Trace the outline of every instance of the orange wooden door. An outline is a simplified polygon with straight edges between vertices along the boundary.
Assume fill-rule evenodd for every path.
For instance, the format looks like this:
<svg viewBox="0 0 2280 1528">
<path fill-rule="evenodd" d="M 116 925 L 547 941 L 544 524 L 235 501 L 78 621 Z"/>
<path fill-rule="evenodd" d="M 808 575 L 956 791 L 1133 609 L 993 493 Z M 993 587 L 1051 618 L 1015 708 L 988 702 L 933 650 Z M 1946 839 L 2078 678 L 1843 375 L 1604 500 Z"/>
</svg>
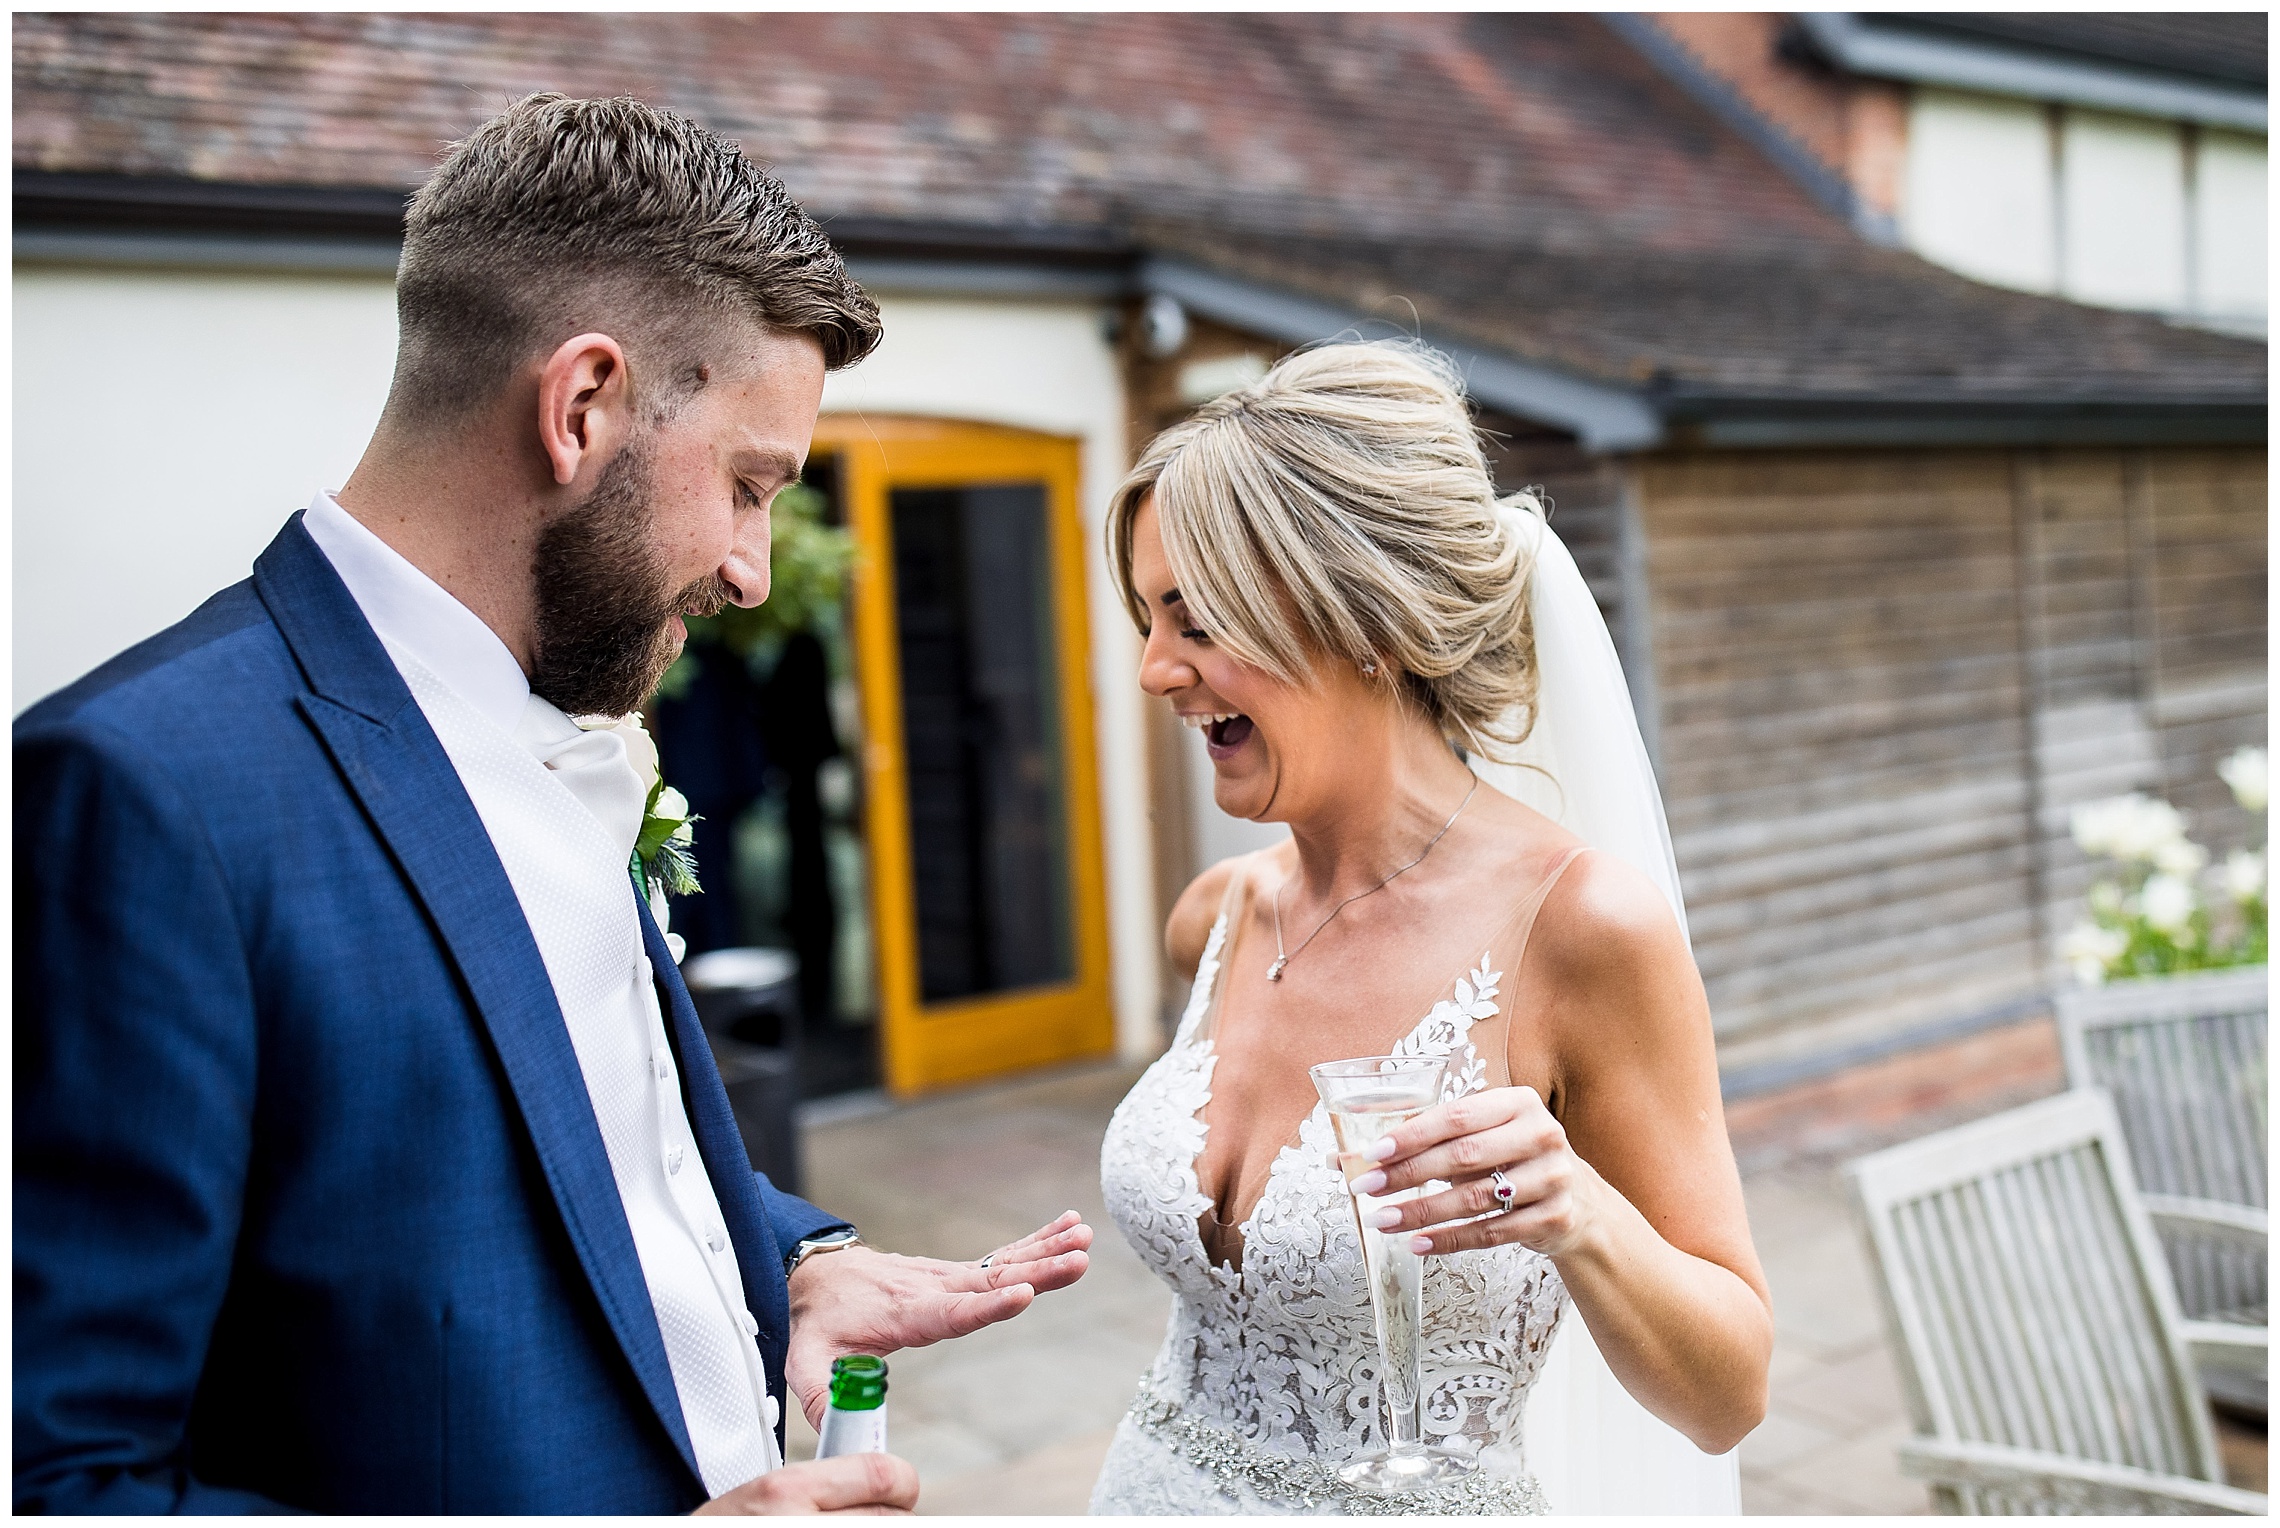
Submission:
<svg viewBox="0 0 2280 1528">
<path fill-rule="evenodd" d="M 870 860 L 884 1081 L 902 1095 L 1111 1050 L 1113 1043 L 1094 732 L 1089 686 L 1077 442 L 1023 431 L 935 420 L 827 415 L 818 425 L 815 449 L 837 455 L 847 523 L 863 548 L 852 591 L 854 645 L 864 721 L 865 825 Z"/>
</svg>

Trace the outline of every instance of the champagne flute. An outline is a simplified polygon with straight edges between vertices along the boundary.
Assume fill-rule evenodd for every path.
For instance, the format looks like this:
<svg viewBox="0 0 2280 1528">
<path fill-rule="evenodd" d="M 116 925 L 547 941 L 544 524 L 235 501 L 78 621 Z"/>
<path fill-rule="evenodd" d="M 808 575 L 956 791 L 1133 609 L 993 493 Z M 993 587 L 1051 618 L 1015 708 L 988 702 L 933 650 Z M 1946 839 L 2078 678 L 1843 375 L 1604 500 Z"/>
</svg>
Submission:
<svg viewBox="0 0 2280 1528">
<path fill-rule="evenodd" d="M 1374 1211 L 1421 1195 L 1420 1188 L 1375 1196 L 1352 1193 L 1357 1229 L 1364 1255 L 1380 1356 L 1379 1400 L 1389 1448 L 1351 1461 L 1338 1470 L 1339 1478 L 1360 1491 L 1390 1496 L 1472 1475 L 1479 1465 L 1470 1451 L 1427 1445 L 1422 1438 L 1422 1258 L 1409 1247 L 1414 1232 L 1384 1233 L 1368 1224 Z M 1309 1072 L 1328 1111 L 1339 1149 L 1339 1162 L 1348 1184 L 1379 1165 L 1364 1155 L 1373 1143 L 1440 1101 L 1449 1058 L 1382 1056 L 1327 1062 Z"/>
</svg>

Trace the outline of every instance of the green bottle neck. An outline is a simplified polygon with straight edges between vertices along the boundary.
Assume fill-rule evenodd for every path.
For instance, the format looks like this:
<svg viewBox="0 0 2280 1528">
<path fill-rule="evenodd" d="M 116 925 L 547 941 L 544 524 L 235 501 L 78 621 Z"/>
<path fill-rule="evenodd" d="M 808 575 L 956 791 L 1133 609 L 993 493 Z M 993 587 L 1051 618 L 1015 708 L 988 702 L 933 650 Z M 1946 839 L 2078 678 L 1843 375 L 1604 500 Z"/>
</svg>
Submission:
<svg viewBox="0 0 2280 1528">
<path fill-rule="evenodd" d="M 883 1406 L 887 1388 L 887 1367 L 883 1359 L 868 1355 L 851 1355 L 834 1360 L 830 1385 L 830 1406 L 841 1411 L 869 1411 Z"/>
</svg>

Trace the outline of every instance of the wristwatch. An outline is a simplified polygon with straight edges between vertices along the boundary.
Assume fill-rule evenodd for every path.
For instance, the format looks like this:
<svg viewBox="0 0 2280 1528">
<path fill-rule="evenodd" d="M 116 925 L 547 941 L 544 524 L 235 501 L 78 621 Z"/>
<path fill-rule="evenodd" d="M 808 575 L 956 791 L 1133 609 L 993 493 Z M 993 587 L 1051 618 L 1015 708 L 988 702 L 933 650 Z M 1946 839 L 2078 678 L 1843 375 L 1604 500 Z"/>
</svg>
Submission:
<svg viewBox="0 0 2280 1528">
<path fill-rule="evenodd" d="M 842 1227 L 800 1240 L 784 1260 L 784 1270 L 787 1278 L 811 1255 L 839 1251 L 862 1244 L 858 1232 L 851 1227 Z"/>
</svg>

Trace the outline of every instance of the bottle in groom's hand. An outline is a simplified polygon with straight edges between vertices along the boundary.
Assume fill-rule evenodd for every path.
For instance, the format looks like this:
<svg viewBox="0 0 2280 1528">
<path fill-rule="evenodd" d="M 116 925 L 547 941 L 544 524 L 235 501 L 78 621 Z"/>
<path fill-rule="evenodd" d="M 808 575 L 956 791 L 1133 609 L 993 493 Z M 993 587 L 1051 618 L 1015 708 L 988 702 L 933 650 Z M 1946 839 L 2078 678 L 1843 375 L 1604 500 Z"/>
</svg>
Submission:
<svg viewBox="0 0 2280 1528">
<path fill-rule="evenodd" d="M 848 1355 L 833 1361 L 830 1396 L 819 1436 L 818 1460 L 853 1454 L 887 1452 L 885 1395 L 887 1390 L 887 1365 L 883 1359 L 869 1355 Z"/>
</svg>

